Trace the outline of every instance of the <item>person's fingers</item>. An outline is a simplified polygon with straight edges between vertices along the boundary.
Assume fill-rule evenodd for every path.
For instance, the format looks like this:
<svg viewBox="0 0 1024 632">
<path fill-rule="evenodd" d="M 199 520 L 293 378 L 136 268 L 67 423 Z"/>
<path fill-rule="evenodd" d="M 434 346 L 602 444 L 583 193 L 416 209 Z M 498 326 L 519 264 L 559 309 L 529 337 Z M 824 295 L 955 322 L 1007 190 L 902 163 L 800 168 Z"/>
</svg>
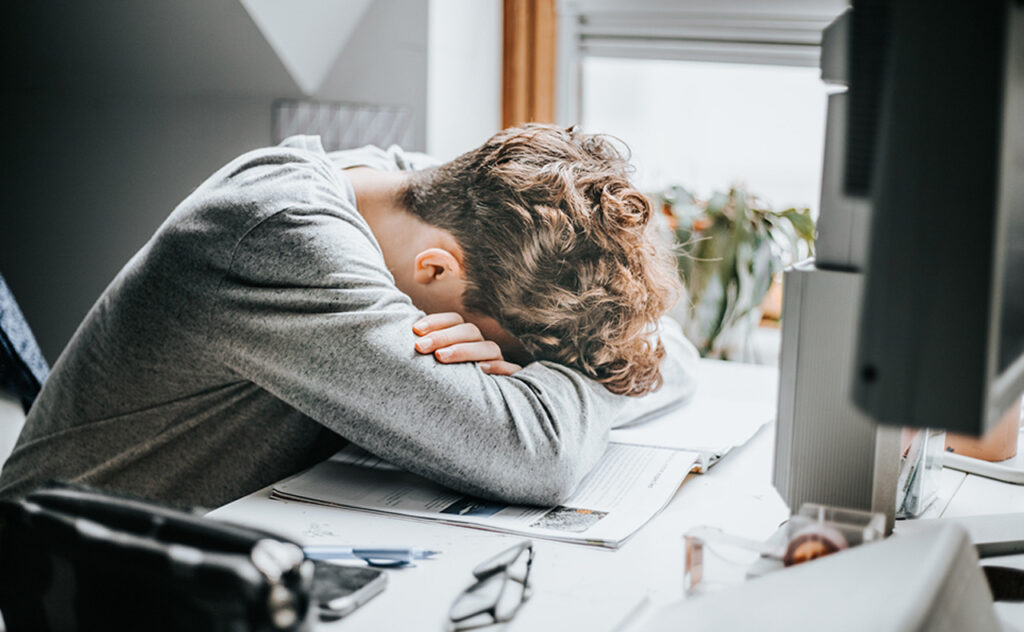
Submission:
<svg viewBox="0 0 1024 632">
<path fill-rule="evenodd" d="M 463 317 L 458 312 L 445 312 L 427 315 L 414 323 L 413 328 L 414 333 L 422 336 L 434 331 L 451 327 L 464 323 Z"/>
<path fill-rule="evenodd" d="M 498 361 L 503 360 L 500 347 L 492 341 L 477 341 L 453 344 L 437 350 L 434 354 L 436 359 L 443 363 L 455 363 L 489 361 Z"/>
<path fill-rule="evenodd" d="M 495 361 L 481 362 L 477 364 L 483 372 L 490 375 L 512 375 L 522 369 L 520 365 L 500 360 Z"/>
<path fill-rule="evenodd" d="M 416 350 L 422 353 L 427 353 L 457 344 L 483 341 L 484 339 L 478 327 L 471 323 L 463 323 L 451 327 L 431 332 L 429 336 L 419 338 L 415 343 Z"/>
</svg>

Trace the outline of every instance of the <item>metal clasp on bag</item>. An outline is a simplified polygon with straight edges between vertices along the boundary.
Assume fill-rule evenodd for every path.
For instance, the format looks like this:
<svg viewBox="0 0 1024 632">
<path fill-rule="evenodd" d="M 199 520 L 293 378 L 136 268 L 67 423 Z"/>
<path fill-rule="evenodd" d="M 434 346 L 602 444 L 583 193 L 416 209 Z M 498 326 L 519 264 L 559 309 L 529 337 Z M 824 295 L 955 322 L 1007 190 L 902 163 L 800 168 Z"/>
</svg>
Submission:
<svg viewBox="0 0 1024 632">
<path fill-rule="evenodd" d="M 297 569 L 304 585 L 311 585 L 313 570 L 313 563 L 305 559 L 302 549 L 297 545 L 267 538 L 259 540 L 252 549 L 251 556 L 252 563 L 267 579 L 269 586 L 267 605 L 270 620 L 277 629 L 288 629 L 300 621 L 299 611 L 300 605 L 295 592 L 284 584 L 283 579 L 287 572 Z"/>
</svg>

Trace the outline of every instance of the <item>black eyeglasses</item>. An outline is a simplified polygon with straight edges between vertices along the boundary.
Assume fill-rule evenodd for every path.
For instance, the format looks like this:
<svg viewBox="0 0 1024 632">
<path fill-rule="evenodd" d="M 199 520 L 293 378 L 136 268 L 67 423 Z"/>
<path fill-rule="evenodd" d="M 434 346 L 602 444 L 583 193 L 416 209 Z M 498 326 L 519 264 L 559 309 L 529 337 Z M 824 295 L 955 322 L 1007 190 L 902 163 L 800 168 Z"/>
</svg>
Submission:
<svg viewBox="0 0 1024 632">
<path fill-rule="evenodd" d="M 534 554 L 532 541 L 527 540 L 486 560 L 473 569 L 473 574 L 478 580 L 462 592 L 454 601 L 448 613 L 452 630 L 466 630 L 510 621 L 530 595 L 529 577 Z"/>
</svg>

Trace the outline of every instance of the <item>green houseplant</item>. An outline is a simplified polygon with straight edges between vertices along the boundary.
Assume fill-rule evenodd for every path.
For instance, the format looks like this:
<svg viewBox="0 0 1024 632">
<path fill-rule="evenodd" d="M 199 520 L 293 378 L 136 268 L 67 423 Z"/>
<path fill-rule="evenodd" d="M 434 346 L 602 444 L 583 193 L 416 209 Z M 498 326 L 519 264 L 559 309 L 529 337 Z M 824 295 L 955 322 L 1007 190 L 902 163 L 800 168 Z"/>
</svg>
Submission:
<svg viewBox="0 0 1024 632">
<path fill-rule="evenodd" d="M 808 208 L 790 208 L 774 211 L 744 188 L 737 186 L 725 192 L 715 192 L 707 200 L 700 200 L 682 187 L 674 186 L 661 193 L 661 202 L 677 244 L 677 265 L 686 289 L 684 331 L 703 356 L 727 359 L 743 359 L 750 335 L 761 316 L 760 307 L 776 275 L 787 265 L 800 258 L 813 254 L 815 227 Z"/>
</svg>

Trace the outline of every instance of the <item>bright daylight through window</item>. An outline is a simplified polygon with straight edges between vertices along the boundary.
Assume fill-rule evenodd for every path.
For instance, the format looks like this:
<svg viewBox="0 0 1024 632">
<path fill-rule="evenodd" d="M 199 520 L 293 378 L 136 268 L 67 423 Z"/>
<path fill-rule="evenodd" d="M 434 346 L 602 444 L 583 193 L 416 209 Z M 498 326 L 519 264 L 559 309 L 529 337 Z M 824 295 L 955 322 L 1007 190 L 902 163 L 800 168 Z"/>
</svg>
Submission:
<svg viewBox="0 0 1024 632">
<path fill-rule="evenodd" d="M 679 184 L 700 197 L 740 182 L 774 208 L 807 206 L 817 215 L 825 126 L 826 90 L 817 67 L 807 67 L 590 57 L 583 60 L 581 112 L 584 128 L 610 133 L 629 143 L 640 187 L 652 193 Z"/>
</svg>

